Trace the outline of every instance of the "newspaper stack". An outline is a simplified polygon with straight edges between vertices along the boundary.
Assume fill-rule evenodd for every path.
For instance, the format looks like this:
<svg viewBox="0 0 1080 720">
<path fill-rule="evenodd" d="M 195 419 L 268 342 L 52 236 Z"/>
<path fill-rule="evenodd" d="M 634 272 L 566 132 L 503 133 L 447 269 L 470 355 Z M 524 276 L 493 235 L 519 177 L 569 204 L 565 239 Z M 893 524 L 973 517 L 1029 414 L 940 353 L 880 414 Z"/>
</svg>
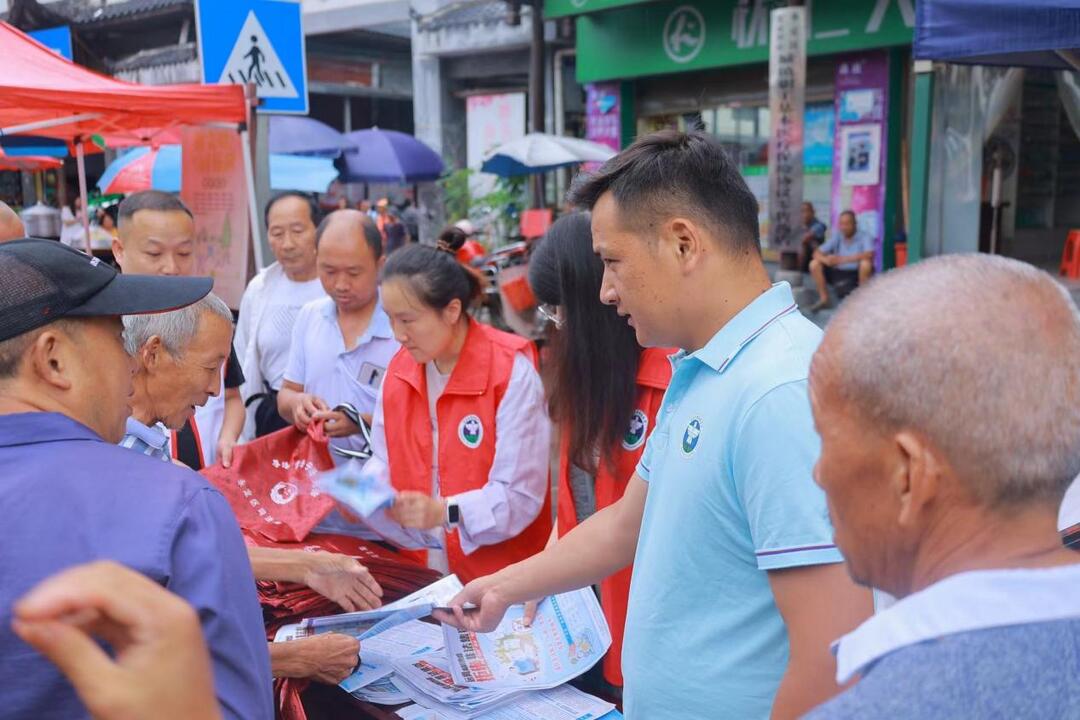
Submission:
<svg viewBox="0 0 1080 720">
<path fill-rule="evenodd" d="M 623 716 L 610 704 L 580 691 L 567 684 L 554 689 L 523 693 L 515 700 L 480 716 L 481 720 L 596 720 L 615 720 Z M 436 710 L 416 704 L 399 709 L 396 714 L 404 720 L 449 720 L 450 716 Z"/>
<path fill-rule="evenodd" d="M 589 588 L 544 599 L 540 605 L 532 624 L 527 627 L 522 620 L 524 607 L 512 607 L 494 632 L 479 634 L 443 626 L 445 649 L 396 659 L 393 663 L 393 684 L 400 691 L 446 720 L 498 719 L 524 717 L 562 718 L 560 714 L 529 714 L 523 709 L 526 705 L 549 704 L 554 708 L 559 706 L 558 698 L 564 698 L 575 713 L 566 717 L 599 717 L 611 710 L 613 706 L 572 689 L 560 687 L 589 669 L 601 659 L 611 644 L 611 636 L 595 595 Z M 548 691 L 558 687 L 560 692 L 543 694 L 528 691 Z M 580 710 L 591 703 L 592 709 Z"/>
<path fill-rule="evenodd" d="M 531 626 L 523 623 L 524 606 L 510 607 L 496 631 L 480 634 L 420 621 L 435 608 L 445 606 L 463 587 L 453 574 L 379 610 L 310 618 L 279 630 L 277 641 L 327 632 L 342 632 L 362 639 L 362 665 L 339 686 L 362 700 L 385 705 L 416 702 L 398 713 L 404 718 L 442 720 L 574 720 L 604 717 L 614 706 L 564 684 L 597 664 L 611 645 L 611 636 L 594 593 L 588 588 L 547 598 L 539 605 Z"/>
</svg>

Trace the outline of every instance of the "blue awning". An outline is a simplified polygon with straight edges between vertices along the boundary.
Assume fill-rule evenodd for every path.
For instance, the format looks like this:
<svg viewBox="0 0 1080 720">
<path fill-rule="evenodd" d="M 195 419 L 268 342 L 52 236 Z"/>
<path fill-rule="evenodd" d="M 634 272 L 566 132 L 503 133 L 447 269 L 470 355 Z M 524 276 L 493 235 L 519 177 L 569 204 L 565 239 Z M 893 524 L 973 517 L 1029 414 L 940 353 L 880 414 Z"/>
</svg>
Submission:
<svg viewBox="0 0 1080 720">
<path fill-rule="evenodd" d="M 958 63 L 1075 69 L 1073 65 L 1062 57 L 1059 52 L 1080 60 L 1080 0 L 917 0 L 913 52 L 914 58 L 938 60 Z"/>
</svg>

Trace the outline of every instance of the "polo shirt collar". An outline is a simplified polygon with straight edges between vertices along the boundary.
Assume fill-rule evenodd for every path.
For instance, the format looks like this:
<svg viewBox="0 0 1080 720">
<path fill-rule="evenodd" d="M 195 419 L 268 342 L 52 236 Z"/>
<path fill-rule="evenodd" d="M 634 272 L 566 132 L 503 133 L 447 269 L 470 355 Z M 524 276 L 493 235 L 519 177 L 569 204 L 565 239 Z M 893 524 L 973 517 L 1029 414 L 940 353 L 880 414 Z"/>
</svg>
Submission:
<svg viewBox="0 0 1080 720">
<path fill-rule="evenodd" d="M 27 412 L 14 414 L 0 415 L 0 447 L 7 447 L 49 442 L 78 440 L 105 442 L 100 436 L 88 427 L 65 415 L 53 412 Z"/>
<path fill-rule="evenodd" d="M 956 574 L 905 598 L 871 618 L 833 644 L 833 651 L 837 658 L 837 683 L 843 684 L 875 662 L 898 649 L 954 634 L 1000 627 L 1080 618 L 1080 597 L 1075 590 L 1080 584 L 1080 562 L 1073 565 L 1049 568 L 984 570 Z"/>
<path fill-rule="evenodd" d="M 722 372 L 741 350 L 758 336 L 771 324 L 785 315 L 798 309 L 788 282 L 781 282 L 774 285 L 744 308 L 723 326 L 703 348 L 685 356 L 696 358 L 718 372 Z"/>
<path fill-rule="evenodd" d="M 135 437 L 156 450 L 164 451 L 168 441 L 167 435 L 160 430 L 159 426 L 148 426 L 142 423 L 132 416 L 129 416 L 126 423 L 126 434 Z"/>
<path fill-rule="evenodd" d="M 373 339 L 393 339 L 393 332 L 389 318 L 382 306 L 380 293 L 375 308 L 368 326 L 364 333 L 358 340 L 357 347 Z M 324 317 L 337 329 L 337 308 L 332 298 L 328 297 L 320 300 Z"/>
</svg>

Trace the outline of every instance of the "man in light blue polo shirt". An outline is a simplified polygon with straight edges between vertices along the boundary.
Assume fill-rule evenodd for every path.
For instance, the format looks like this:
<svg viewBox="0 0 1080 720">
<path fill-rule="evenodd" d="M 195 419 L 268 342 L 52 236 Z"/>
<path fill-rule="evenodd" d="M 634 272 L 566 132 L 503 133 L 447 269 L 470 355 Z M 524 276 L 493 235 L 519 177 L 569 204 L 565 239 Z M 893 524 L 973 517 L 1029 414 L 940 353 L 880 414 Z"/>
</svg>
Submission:
<svg viewBox="0 0 1080 720">
<path fill-rule="evenodd" d="M 344 413 L 332 409 L 348 402 L 369 422 L 387 364 L 400 348 L 379 301 L 378 278 L 383 263 L 381 237 L 371 220 L 357 210 L 338 210 L 324 218 L 316 233 L 317 267 L 322 284 L 328 296 L 308 303 L 300 311 L 294 324 L 289 357 L 278 401 L 280 415 L 303 431 L 311 421 L 325 420 L 332 447 L 350 451 L 367 449 L 360 430 Z M 334 452 L 335 463 L 344 460 Z"/>
<path fill-rule="evenodd" d="M 796 717 L 836 692 L 829 644 L 838 629 L 854 627 L 871 612 L 870 594 L 851 583 L 834 546 L 824 498 L 811 476 L 818 449 L 807 396 L 807 373 L 821 333 L 798 312 L 787 284 L 771 286 L 759 250 L 756 201 L 733 164 L 712 136 L 668 131 L 645 136 L 574 187 L 571 200 L 592 210 L 593 247 L 606 265 L 601 299 L 627 317 L 642 345 L 684 347 L 673 359 L 674 374 L 640 465 L 619 502 L 600 511 L 541 554 L 469 584 L 439 619 L 473 630 L 491 630 L 510 604 L 590 584 L 634 562 L 623 654 L 625 713 L 632 720 L 727 718 L 743 720 Z"/>
<path fill-rule="evenodd" d="M 316 230 L 317 273 L 328 296 L 308 303 L 300 310 L 294 323 L 290 353 L 277 403 L 280 415 L 303 431 L 313 421 L 324 420 L 335 464 L 345 462 L 346 458 L 334 450 L 353 452 L 369 449 L 358 426 L 336 407 L 349 403 L 369 425 L 386 367 L 400 348 L 379 300 L 378 279 L 384 262 L 381 236 L 372 220 L 359 210 L 337 210 L 326 217 Z M 364 526 L 351 523 L 335 509 L 314 530 L 318 532 L 335 532 L 373 539 L 379 537 Z"/>
</svg>

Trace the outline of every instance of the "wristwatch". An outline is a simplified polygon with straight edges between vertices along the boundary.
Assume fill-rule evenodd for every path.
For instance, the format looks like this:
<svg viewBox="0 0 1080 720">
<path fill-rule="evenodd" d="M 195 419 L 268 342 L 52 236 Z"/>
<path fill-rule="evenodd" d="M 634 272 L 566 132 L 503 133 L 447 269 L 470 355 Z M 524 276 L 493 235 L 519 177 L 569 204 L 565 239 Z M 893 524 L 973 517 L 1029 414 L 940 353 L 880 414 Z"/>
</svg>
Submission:
<svg viewBox="0 0 1080 720">
<path fill-rule="evenodd" d="M 453 500 L 447 500 L 446 511 L 446 526 L 449 528 L 456 528 L 460 521 L 460 509 L 457 503 Z"/>
</svg>

